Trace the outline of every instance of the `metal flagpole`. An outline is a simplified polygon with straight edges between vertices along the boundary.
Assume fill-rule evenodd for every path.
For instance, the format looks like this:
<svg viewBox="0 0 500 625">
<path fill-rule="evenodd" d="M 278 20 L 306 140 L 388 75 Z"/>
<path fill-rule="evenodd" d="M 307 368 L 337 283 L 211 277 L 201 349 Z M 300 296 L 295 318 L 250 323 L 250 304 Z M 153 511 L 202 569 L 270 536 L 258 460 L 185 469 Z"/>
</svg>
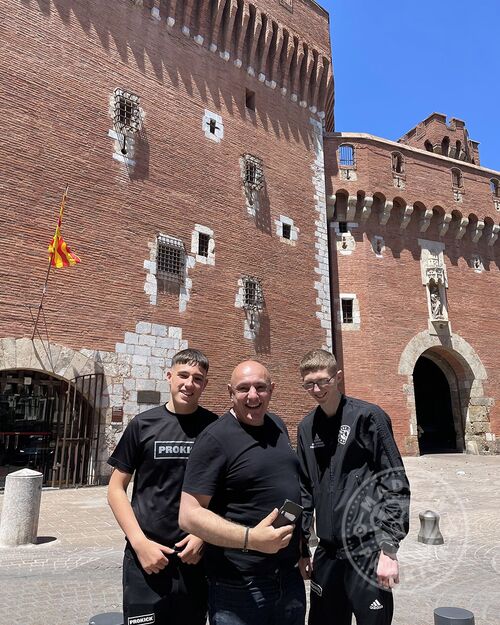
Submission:
<svg viewBox="0 0 500 625">
<path fill-rule="evenodd" d="M 47 291 L 47 287 L 51 268 L 55 252 L 55 245 L 51 245 L 51 251 L 49 255 L 49 260 L 44 284 L 35 322 L 31 339 L 33 341 L 35 336 L 41 312 L 42 311 L 44 298 Z M 61 214 L 61 210 L 64 206 L 65 201 L 68 193 L 69 185 L 67 184 L 62 198 L 59 215 L 58 222 L 54 236 L 53 243 L 57 243 L 54 240 L 58 231 L 60 232 L 62 218 Z"/>
</svg>

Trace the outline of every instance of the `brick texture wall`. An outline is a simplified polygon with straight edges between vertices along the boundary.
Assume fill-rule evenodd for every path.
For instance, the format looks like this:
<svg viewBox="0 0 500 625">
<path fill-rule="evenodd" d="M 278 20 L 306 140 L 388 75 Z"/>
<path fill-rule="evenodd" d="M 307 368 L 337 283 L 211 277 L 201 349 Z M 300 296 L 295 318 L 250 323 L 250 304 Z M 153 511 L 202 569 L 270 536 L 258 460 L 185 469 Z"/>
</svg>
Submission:
<svg viewBox="0 0 500 625">
<path fill-rule="evenodd" d="M 403 451 L 413 452 L 407 440 L 410 433 L 410 412 L 404 387 L 409 380 L 397 372 L 404 349 L 417 334 L 428 330 L 429 314 L 425 287 L 422 283 L 419 238 L 444 243 L 444 257 L 448 279 L 448 312 L 452 333 L 460 336 L 473 348 L 487 371 L 487 380 L 483 383 L 485 396 L 497 400 L 488 412 L 492 432 L 500 435 L 500 414 L 498 391 L 500 387 L 500 368 L 498 359 L 500 324 L 497 312 L 500 306 L 499 244 L 496 238 L 500 217 L 488 182 L 495 172 L 365 135 L 337 134 L 327 135 L 325 149 L 327 195 L 335 194 L 335 216 L 330 208 L 331 220 L 345 220 L 351 196 L 352 214 L 348 221 L 358 225 L 350 228 L 356 247 L 350 254 L 341 254 L 339 246 L 340 236 L 330 227 L 333 297 L 338 300 L 338 293 L 355 293 L 359 301 L 361 319 L 359 331 L 342 331 L 338 318 L 339 301 L 331 312 L 336 324 L 336 349 L 344 365 L 347 392 L 378 403 L 391 415 L 399 444 Z M 337 150 L 340 144 L 354 145 L 356 166 L 348 181 L 339 167 Z M 394 187 L 391 154 L 398 150 L 404 157 L 403 189 Z M 463 173 L 463 194 L 460 202 L 454 199 L 451 177 L 451 167 L 459 167 Z M 379 259 L 371 244 L 374 236 L 382 236 L 385 247 Z M 374 198 L 369 218 L 363 221 L 364 197 Z M 383 226 L 380 220 L 387 201 L 394 202 L 387 223 Z M 485 270 L 476 273 L 472 263 L 475 255 L 480 255 Z M 457 238 L 463 217 L 470 219 L 461 238 Z M 446 233 L 441 231 L 444 216 L 451 216 Z M 480 238 L 474 242 L 478 224 L 483 227 Z M 454 362 L 457 378 L 462 375 L 459 364 Z M 414 211 L 404 221 L 405 211 L 408 206 Z M 427 218 L 427 229 L 422 231 L 423 220 Z"/>
<path fill-rule="evenodd" d="M 212 363 L 204 404 L 220 413 L 228 406 L 226 384 L 233 367 L 243 358 L 259 357 L 270 369 L 277 386 L 271 408 L 285 417 L 293 433 L 296 424 L 310 406 L 299 384 L 297 363 L 306 350 L 324 344 L 326 333 L 317 315 L 316 203 L 312 168 L 318 153 L 310 112 L 274 91 L 161 21 L 154 20 L 146 10 L 124 0 L 101 2 L 54 0 L 49 2 L 17 3 L 0 0 L 6 44 L 0 61 L 1 97 L 6 110 L 0 144 L 2 168 L 0 201 L 3 213 L 0 315 L 0 336 L 29 337 L 33 326 L 28 307 L 39 302 L 47 264 L 47 247 L 54 230 L 60 198 L 67 182 L 70 186 L 62 231 L 65 239 L 83 261 L 76 267 L 52 271 L 45 306 L 45 320 L 50 342 L 78 349 L 113 351 L 139 321 L 182 328 L 182 339 L 207 352 Z M 159 295 L 155 306 L 144 291 L 149 248 L 159 231 L 182 239 L 188 253 L 195 223 L 213 229 L 215 241 L 215 266 L 196 264 L 189 272 L 192 288 L 185 312 L 179 312 L 177 295 Z M 109 101 L 115 87 L 124 87 L 139 95 L 144 117 L 133 168 L 114 160 Z M 244 311 L 235 307 L 238 278 L 247 273 L 262 278 L 266 308 L 258 341 L 244 339 Z M 240 156 L 247 151 L 263 159 L 266 183 L 258 219 L 248 214 L 241 180 Z M 304 12 L 311 17 L 310 26 L 328 49 L 327 15 L 305 3 L 295 1 L 292 15 L 276 2 L 276 15 L 290 18 L 297 29 Z M 222 116 L 225 137 L 219 144 L 207 139 L 201 127 L 205 108 Z M 296 246 L 282 243 L 276 235 L 275 221 L 281 214 L 293 219 L 300 232 Z M 255 91 L 256 112 L 245 108 L 245 87 Z"/>
</svg>

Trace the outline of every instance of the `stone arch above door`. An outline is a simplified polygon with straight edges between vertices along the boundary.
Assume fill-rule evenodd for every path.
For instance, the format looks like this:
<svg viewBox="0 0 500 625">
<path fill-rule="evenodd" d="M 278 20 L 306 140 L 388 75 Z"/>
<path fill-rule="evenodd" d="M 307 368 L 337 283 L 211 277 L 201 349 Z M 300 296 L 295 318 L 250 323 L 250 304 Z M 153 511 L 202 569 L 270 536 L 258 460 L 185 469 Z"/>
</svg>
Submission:
<svg viewBox="0 0 500 625">
<path fill-rule="evenodd" d="M 29 369 L 43 371 L 68 380 L 72 379 L 78 376 L 103 372 L 102 366 L 90 350 L 74 350 L 69 347 L 51 343 L 43 342 L 37 339 L 32 340 L 27 338 L 1 338 L 0 343 L 0 369 Z"/>
<path fill-rule="evenodd" d="M 406 453 L 417 455 L 418 451 L 417 426 L 413 373 L 417 360 L 426 352 L 447 362 L 457 376 L 461 415 L 464 421 L 465 439 L 465 448 L 468 453 L 482 454 L 495 453 L 495 435 L 490 431 L 489 412 L 495 400 L 484 394 L 483 384 L 488 380 L 487 372 L 477 353 L 470 344 L 457 334 L 452 334 L 444 340 L 440 337 L 431 335 L 426 331 L 422 331 L 411 339 L 401 354 L 398 369 L 399 374 L 407 378 L 402 387 L 407 398 L 410 420 L 410 434 L 406 440 Z"/>
</svg>

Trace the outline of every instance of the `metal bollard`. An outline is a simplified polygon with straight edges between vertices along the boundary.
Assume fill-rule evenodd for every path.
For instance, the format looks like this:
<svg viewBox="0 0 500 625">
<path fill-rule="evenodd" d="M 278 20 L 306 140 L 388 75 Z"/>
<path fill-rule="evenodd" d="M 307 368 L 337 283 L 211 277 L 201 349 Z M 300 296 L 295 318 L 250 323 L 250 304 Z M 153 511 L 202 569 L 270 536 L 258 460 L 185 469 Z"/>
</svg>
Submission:
<svg viewBox="0 0 500 625">
<path fill-rule="evenodd" d="M 102 613 L 91 617 L 89 621 L 89 625 L 123 625 L 123 614 L 120 612 L 110 612 L 106 613 Z"/>
<path fill-rule="evenodd" d="M 441 607 L 434 610 L 434 625 L 474 625 L 475 622 L 473 613 L 466 609 L 450 607 Z"/>
<path fill-rule="evenodd" d="M 418 536 L 418 542 L 433 545 L 439 545 L 444 543 L 444 540 L 439 528 L 439 523 L 440 515 L 432 511 L 428 510 L 419 514 L 420 524 L 421 522 L 420 530 Z"/>
<path fill-rule="evenodd" d="M 0 545 L 7 546 L 17 546 L 36 543 L 40 508 L 43 474 L 29 469 L 21 469 L 6 476 L 3 507 L 0 522 Z"/>
</svg>

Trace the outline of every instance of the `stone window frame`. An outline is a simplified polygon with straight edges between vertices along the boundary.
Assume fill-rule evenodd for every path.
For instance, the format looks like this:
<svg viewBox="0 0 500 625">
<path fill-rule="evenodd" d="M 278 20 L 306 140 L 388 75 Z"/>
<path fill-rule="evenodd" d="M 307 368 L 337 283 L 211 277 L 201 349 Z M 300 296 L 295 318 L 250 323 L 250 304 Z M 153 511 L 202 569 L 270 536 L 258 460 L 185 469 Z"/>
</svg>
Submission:
<svg viewBox="0 0 500 625">
<path fill-rule="evenodd" d="M 246 189 L 251 192 L 257 192 L 261 190 L 265 183 L 265 177 L 263 159 L 257 156 L 247 153 L 242 156 L 243 162 L 242 174 L 243 178 L 243 183 Z"/>
<path fill-rule="evenodd" d="M 217 143 L 220 143 L 224 136 L 224 127 L 222 117 L 218 114 L 205 109 L 204 114 L 202 120 L 202 129 L 206 137 L 207 138 Z M 215 128 L 215 132 L 212 132 L 212 128 Z"/>
<path fill-rule="evenodd" d="M 383 236 L 378 235 L 374 235 L 372 238 L 371 245 L 372 250 L 375 255 L 376 258 L 383 258 L 383 253 L 385 250 L 385 242 Z M 380 252 L 381 253 L 377 252 L 377 242 L 380 241 L 381 243 Z"/>
<path fill-rule="evenodd" d="M 135 137 L 141 129 L 144 117 L 144 113 L 140 105 L 140 97 L 133 92 L 122 87 L 116 87 L 110 97 L 109 104 L 109 111 L 112 121 L 112 126 L 108 131 L 108 137 L 114 140 L 114 148 L 113 159 L 131 167 L 135 165 L 134 155 L 135 151 Z M 128 123 L 122 119 L 120 113 L 122 108 L 121 103 L 125 100 L 130 102 L 131 108 L 130 118 Z"/>
<path fill-rule="evenodd" d="M 351 169 L 356 169 L 356 154 L 355 145 L 348 143 L 343 143 L 338 146 L 338 163 L 340 168 Z M 351 157 L 347 158 L 345 153 L 347 150 L 351 150 Z"/>
<path fill-rule="evenodd" d="M 235 307 L 244 310 L 245 314 L 243 333 L 244 338 L 250 340 L 255 341 L 260 331 L 261 318 L 265 305 L 263 283 L 261 279 L 255 276 L 245 275 L 238 278 L 238 289 L 235 300 Z M 247 301 L 249 291 L 248 286 L 249 282 L 254 282 L 257 288 L 255 292 L 256 298 L 254 302 Z"/>
<path fill-rule="evenodd" d="M 462 190 L 464 186 L 463 179 L 463 173 L 461 169 L 455 167 L 451 169 L 452 182 L 452 186 L 454 189 L 458 189 Z"/>
<path fill-rule="evenodd" d="M 299 229 L 295 225 L 293 219 L 283 215 L 280 215 L 278 220 L 275 220 L 276 230 L 276 234 L 282 242 L 295 246 L 298 240 L 299 233 Z M 283 230 L 285 225 L 290 227 L 290 237 L 288 238 L 283 236 Z"/>
<path fill-rule="evenodd" d="M 356 172 L 357 166 L 356 149 L 353 143 L 341 143 L 337 149 L 337 156 L 339 172 L 339 177 L 343 180 L 349 180 L 354 181 L 358 178 Z M 351 151 L 350 157 L 346 156 L 346 152 L 349 148 Z"/>
<path fill-rule="evenodd" d="M 391 167 L 393 173 L 401 176 L 405 174 L 405 159 L 403 154 L 399 151 L 393 151 L 391 154 Z"/>
<path fill-rule="evenodd" d="M 186 272 L 187 256 L 184 243 L 180 238 L 169 235 L 158 233 L 156 237 L 156 276 L 158 283 L 163 283 L 165 288 L 167 284 L 180 288 L 185 284 Z M 162 251 L 162 247 L 166 250 L 175 250 L 178 254 L 179 258 L 178 263 L 178 270 L 174 266 L 175 271 L 169 271 L 168 267 L 161 270 L 160 261 Z M 177 261 L 173 260 L 173 266 Z"/>
<path fill-rule="evenodd" d="M 192 233 L 191 242 L 191 253 L 195 258 L 196 262 L 207 265 L 215 265 L 215 244 L 214 231 L 209 227 L 199 224 L 195 224 L 195 227 Z M 200 255 L 199 253 L 199 235 L 202 234 L 209 235 L 208 256 Z"/>
<path fill-rule="evenodd" d="M 490 181 L 490 190 L 494 199 L 495 200 L 500 199 L 500 183 L 499 179 L 495 178 L 491 178 Z"/>
<path fill-rule="evenodd" d="M 349 331 L 353 330 L 356 331 L 360 330 L 360 310 L 359 301 L 356 294 L 352 293 L 340 293 L 339 295 L 338 318 L 342 331 Z M 344 323 L 343 316 L 343 301 L 352 301 L 352 322 Z"/>
<path fill-rule="evenodd" d="M 398 151 L 392 151 L 391 154 L 391 168 L 393 180 L 394 187 L 404 189 L 406 185 L 405 184 L 406 179 L 405 162 L 405 158 L 402 152 Z"/>
</svg>

